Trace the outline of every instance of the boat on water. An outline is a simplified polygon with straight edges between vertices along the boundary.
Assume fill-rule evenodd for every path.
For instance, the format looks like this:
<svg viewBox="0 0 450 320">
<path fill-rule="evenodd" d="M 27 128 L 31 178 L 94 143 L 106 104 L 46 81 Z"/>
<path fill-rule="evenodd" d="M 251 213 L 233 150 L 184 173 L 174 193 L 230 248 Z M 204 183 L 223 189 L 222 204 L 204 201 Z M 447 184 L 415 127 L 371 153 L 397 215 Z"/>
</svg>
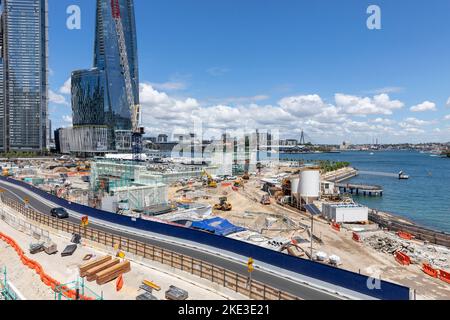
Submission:
<svg viewBox="0 0 450 320">
<path fill-rule="evenodd" d="M 398 175 L 399 176 L 399 180 L 408 180 L 409 178 L 408 174 L 407 176 L 403 171 L 400 171 Z"/>
</svg>

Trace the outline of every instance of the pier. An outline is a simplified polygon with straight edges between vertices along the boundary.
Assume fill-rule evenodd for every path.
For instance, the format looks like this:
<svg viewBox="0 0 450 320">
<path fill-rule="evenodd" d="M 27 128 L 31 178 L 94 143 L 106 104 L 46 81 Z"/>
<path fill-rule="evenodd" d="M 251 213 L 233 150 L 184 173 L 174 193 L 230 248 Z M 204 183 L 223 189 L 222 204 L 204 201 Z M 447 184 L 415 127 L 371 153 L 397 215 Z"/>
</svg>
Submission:
<svg viewBox="0 0 450 320">
<path fill-rule="evenodd" d="M 377 196 L 382 197 L 383 195 L 383 188 L 380 186 L 372 185 L 352 184 L 348 184 L 340 183 L 335 186 L 345 193 L 356 194 L 356 195 L 373 196 Z"/>
</svg>

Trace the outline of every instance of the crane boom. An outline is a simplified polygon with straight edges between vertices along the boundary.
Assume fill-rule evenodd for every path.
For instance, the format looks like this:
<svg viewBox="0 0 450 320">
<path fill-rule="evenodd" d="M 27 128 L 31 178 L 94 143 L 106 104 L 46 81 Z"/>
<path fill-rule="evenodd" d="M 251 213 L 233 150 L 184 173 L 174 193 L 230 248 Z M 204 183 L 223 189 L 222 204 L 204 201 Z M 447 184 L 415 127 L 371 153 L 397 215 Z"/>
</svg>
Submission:
<svg viewBox="0 0 450 320">
<path fill-rule="evenodd" d="M 127 102 L 129 106 L 131 114 L 132 134 L 133 158 L 139 162 L 142 149 L 142 134 L 144 133 L 143 128 L 140 127 L 140 120 L 141 112 L 140 105 L 135 103 L 131 78 L 128 56 L 120 10 L 119 0 L 111 0 L 111 8 L 112 14 L 115 24 L 115 28 L 118 40 L 119 53 L 120 57 L 120 62 L 125 82 L 125 87 Z"/>
</svg>

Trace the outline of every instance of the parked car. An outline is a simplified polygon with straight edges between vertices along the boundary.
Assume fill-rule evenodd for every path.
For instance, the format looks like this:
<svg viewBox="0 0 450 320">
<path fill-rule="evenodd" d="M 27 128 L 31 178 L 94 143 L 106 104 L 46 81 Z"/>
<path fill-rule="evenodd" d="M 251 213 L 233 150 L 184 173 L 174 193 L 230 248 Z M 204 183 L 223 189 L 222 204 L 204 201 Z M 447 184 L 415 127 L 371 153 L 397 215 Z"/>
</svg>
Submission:
<svg viewBox="0 0 450 320">
<path fill-rule="evenodd" d="M 53 208 L 51 211 L 51 216 L 60 219 L 64 219 L 69 218 L 69 215 L 67 211 L 63 208 Z"/>
</svg>

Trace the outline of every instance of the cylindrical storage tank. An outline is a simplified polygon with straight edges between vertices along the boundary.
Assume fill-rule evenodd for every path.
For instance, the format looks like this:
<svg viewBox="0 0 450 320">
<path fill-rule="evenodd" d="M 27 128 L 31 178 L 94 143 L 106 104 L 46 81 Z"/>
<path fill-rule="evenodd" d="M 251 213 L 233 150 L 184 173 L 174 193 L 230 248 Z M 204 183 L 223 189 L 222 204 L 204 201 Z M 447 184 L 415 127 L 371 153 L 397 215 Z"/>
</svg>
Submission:
<svg viewBox="0 0 450 320">
<path fill-rule="evenodd" d="M 320 196 L 320 169 L 313 167 L 311 168 L 305 168 L 301 170 L 300 175 L 300 181 L 299 190 L 301 198 L 310 199 L 318 199 Z"/>
<path fill-rule="evenodd" d="M 298 176 L 294 177 L 292 177 L 290 178 L 291 186 L 291 194 L 296 196 L 299 195 L 300 191 L 300 177 Z"/>
</svg>

